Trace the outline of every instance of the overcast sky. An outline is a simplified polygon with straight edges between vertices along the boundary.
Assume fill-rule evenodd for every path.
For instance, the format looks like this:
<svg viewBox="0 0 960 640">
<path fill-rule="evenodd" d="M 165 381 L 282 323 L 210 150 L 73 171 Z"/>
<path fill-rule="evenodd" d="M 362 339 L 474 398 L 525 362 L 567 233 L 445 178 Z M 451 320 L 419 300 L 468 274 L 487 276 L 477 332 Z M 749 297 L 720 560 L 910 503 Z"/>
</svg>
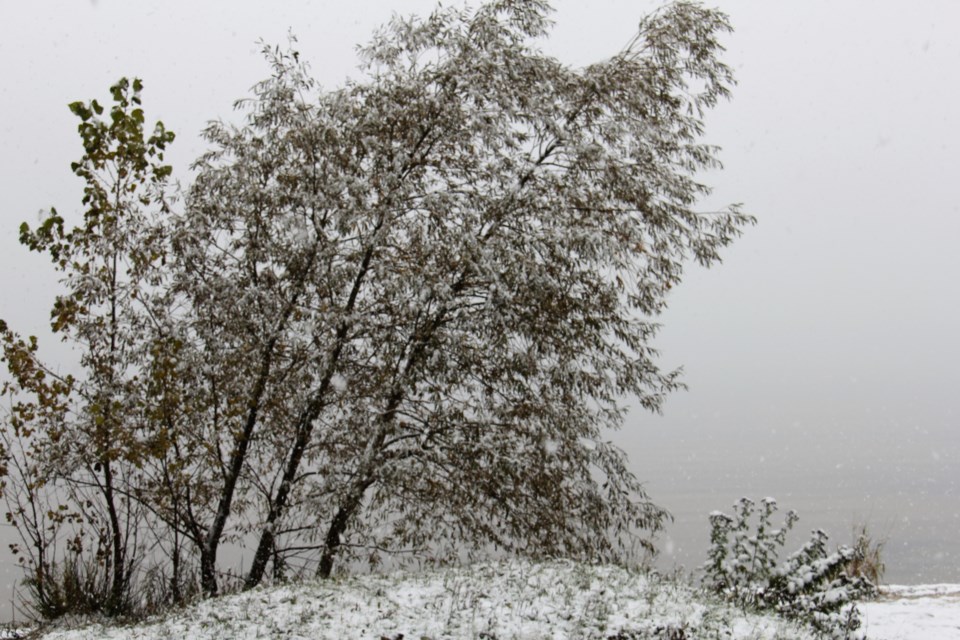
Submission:
<svg viewBox="0 0 960 640">
<path fill-rule="evenodd" d="M 708 117 L 707 141 L 723 146 L 724 171 L 707 176 L 717 191 L 704 208 L 740 201 L 760 222 L 724 255 L 724 264 L 707 271 L 693 269 L 674 293 L 659 342 L 666 366 L 684 366 L 690 390 L 669 400 L 662 417 L 636 413 L 618 439 L 655 498 L 677 514 L 679 529 L 696 522 L 706 536 L 705 512 L 728 506 L 739 494 L 779 496 L 784 506 L 801 509 L 801 524 L 839 523 L 844 541 L 853 519 L 867 519 L 892 537 L 901 568 L 919 553 L 934 556 L 928 565 L 890 570 L 901 581 L 960 579 L 954 538 L 960 525 L 960 440 L 956 401 L 960 384 L 960 252 L 958 87 L 960 2 L 722 2 L 736 30 L 725 41 L 740 84 L 731 98 Z M 0 0 L 0 265 L 0 316 L 22 332 L 40 331 L 55 289 L 46 262 L 17 245 L 17 226 L 52 204 L 63 212 L 78 210 L 81 184 L 68 169 L 81 150 L 67 102 L 107 97 L 107 88 L 122 75 L 142 77 L 147 119 L 162 119 L 178 136 L 169 156 L 179 177 L 188 182 L 187 165 L 204 149 L 197 136 L 207 119 L 235 117 L 230 106 L 268 73 L 256 40 L 283 44 L 290 29 L 299 37 L 298 48 L 325 86 L 336 86 L 356 71 L 354 47 L 393 12 L 426 13 L 436 4 L 431 0 L 317 2 L 66 0 L 58 2 Z M 613 53 L 630 38 L 640 15 L 659 5 L 651 1 L 555 1 L 556 28 L 544 48 L 565 62 L 580 66 Z M 663 539 L 668 552 L 691 544 L 681 530 Z"/>
</svg>

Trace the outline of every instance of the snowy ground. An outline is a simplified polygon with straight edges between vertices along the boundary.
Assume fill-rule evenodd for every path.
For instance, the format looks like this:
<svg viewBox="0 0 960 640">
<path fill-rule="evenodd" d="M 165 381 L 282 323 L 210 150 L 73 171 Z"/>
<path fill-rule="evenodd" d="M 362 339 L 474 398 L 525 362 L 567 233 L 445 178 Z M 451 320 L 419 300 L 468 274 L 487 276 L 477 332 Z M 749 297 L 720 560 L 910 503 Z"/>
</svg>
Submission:
<svg viewBox="0 0 960 640">
<path fill-rule="evenodd" d="M 877 601 L 861 604 L 860 608 L 868 639 L 874 640 L 960 640 L 960 585 L 926 585 L 922 586 L 889 586 L 882 589 L 883 595 Z"/>
<path fill-rule="evenodd" d="M 565 562 L 538 564 L 515 562 L 479 565 L 466 569 L 361 577 L 259 590 L 204 602 L 170 617 L 133 627 L 105 627 L 100 625 L 52 631 L 43 637 L 47 640 L 139 639 L 156 640 L 172 638 L 196 640 L 274 638 L 296 639 L 451 640 L 467 639 L 712 638 L 783 640 L 812 640 L 810 633 L 775 618 L 750 615 L 717 603 L 705 603 L 687 586 L 610 567 L 591 567 Z M 940 640 L 960 638 L 960 585 L 925 587 L 891 587 L 881 600 L 862 605 L 869 638 L 880 640 L 901 639 Z"/>
</svg>

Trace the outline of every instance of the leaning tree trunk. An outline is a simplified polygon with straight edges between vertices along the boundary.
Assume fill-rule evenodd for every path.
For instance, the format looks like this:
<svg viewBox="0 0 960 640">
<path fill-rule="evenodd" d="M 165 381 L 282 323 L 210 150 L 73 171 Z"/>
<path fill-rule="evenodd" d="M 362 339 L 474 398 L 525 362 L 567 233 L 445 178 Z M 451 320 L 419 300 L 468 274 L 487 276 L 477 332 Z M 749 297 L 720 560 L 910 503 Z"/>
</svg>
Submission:
<svg viewBox="0 0 960 640">
<path fill-rule="evenodd" d="M 342 538 L 351 520 L 358 510 L 362 502 L 365 492 L 373 483 L 373 479 L 367 478 L 355 483 L 345 499 L 338 509 L 332 521 L 325 537 L 323 551 L 317 571 L 317 577 L 325 579 L 330 577 L 338 551 L 342 543 Z"/>
</svg>

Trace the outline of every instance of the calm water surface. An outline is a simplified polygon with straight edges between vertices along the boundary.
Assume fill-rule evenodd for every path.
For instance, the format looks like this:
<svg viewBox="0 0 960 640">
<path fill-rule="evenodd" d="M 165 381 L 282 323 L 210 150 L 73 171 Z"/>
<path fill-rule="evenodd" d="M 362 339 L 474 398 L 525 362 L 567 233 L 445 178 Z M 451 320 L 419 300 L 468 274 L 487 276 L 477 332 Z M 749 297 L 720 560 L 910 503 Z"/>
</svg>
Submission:
<svg viewBox="0 0 960 640">
<path fill-rule="evenodd" d="M 825 430 L 799 429 L 776 433 L 720 428 L 708 433 L 689 424 L 655 432 L 642 446 L 618 433 L 617 437 L 655 502 L 670 510 L 675 519 L 660 536 L 658 565 L 667 568 L 677 565 L 693 570 L 705 561 L 709 532 L 707 513 L 717 509 L 732 515 L 732 505 L 743 495 L 757 501 L 768 496 L 776 498 L 781 512 L 774 520 L 778 525 L 787 509 L 796 509 L 800 517 L 787 551 L 792 553 L 817 527 L 826 531 L 834 544 L 852 544 L 854 526 L 864 523 L 876 539 L 884 540 L 885 582 L 905 584 L 960 582 L 960 439 L 950 429 L 866 430 L 862 434 Z"/>
</svg>

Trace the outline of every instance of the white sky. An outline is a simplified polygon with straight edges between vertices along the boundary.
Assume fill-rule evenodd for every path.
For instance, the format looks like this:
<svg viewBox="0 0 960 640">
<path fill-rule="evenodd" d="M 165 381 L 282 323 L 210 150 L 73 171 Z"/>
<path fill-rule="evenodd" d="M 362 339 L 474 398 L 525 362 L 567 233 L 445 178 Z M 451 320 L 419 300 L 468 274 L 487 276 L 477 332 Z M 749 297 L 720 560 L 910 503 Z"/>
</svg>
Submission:
<svg viewBox="0 0 960 640">
<path fill-rule="evenodd" d="M 945 571 L 935 579 L 960 581 L 959 560 L 944 546 L 960 527 L 960 440 L 956 399 L 960 383 L 960 270 L 958 198 L 960 131 L 957 122 L 960 2 L 761 2 L 722 2 L 737 32 L 727 37 L 728 57 L 740 80 L 732 99 L 708 117 L 707 140 L 722 146 L 726 170 L 708 177 L 717 191 L 705 208 L 740 201 L 760 222 L 727 251 L 724 264 L 709 271 L 693 269 L 673 297 L 659 342 L 668 366 L 684 365 L 690 390 L 671 399 L 662 418 L 637 413 L 618 439 L 656 499 L 678 514 L 678 527 L 695 522 L 705 537 L 707 511 L 727 507 L 741 494 L 778 496 L 786 507 L 800 508 L 801 524 L 840 523 L 836 536 L 844 541 L 853 519 L 870 519 L 906 557 L 926 554 Z M 67 0 L 0 0 L 0 301 L 0 316 L 24 332 L 39 331 L 46 321 L 54 284 L 45 261 L 17 244 L 17 226 L 52 204 L 63 213 L 79 210 L 81 183 L 68 169 L 81 150 L 67 102 L 107 97 L 107 87 L 123 75 L 142 77 L 147 119 L 160 119 L 179 136 L 168 157 L 184 179 L 187 165 L 204 149 L 197 136 L 207 119 L 232 116 L 231 104 L 267 73 L 256 40 L 284 44 L 289 28 L 299 37 L 298 48 L 326 87 L 338 84 L 355 70 L 354 48 L 393 12 L 426 14 L 436 3 L 429 0 L 318 2 Z M 611 0 L 555 2 L 557 26 L 545 49 L 566 62 L 581 65 L 615 52 L 631 35 L 640 15 L 659 3 Z M 933 579 L 927 568 L 893 571 L 899 580 Z M 693 544 L 674 534 L 678 546 Z"/>
</svg>

